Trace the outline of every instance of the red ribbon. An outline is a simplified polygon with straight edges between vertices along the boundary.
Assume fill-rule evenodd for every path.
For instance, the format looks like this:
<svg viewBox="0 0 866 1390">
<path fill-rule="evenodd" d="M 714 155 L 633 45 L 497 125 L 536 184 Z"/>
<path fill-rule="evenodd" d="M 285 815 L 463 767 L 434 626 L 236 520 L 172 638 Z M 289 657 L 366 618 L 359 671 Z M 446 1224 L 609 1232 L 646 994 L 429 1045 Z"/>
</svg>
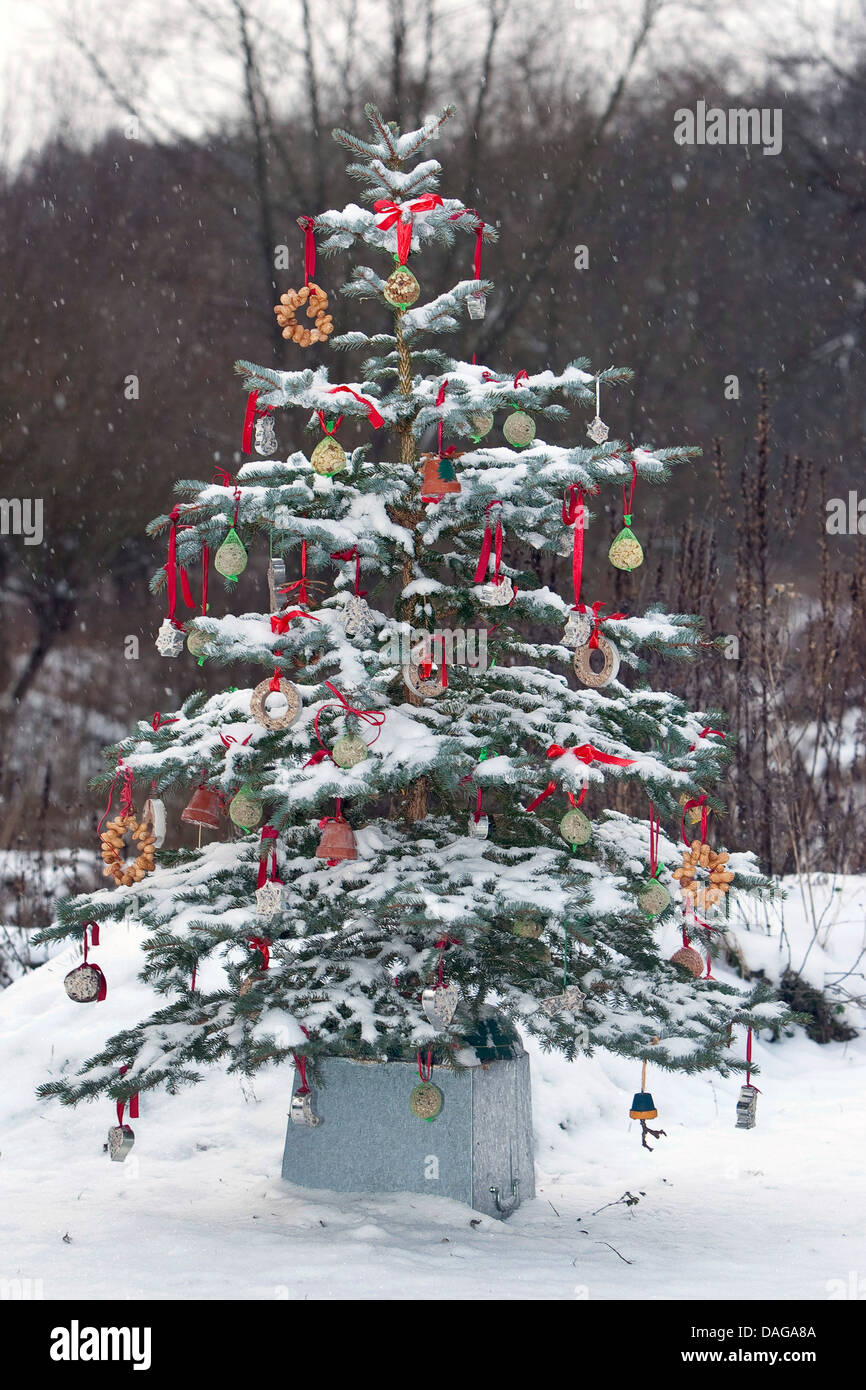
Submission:
<svg viewBox="0 0 866 1390">
<path fill-rule="evenodd" d="M 236 745 L 238 741 L 233 736 L 223 734 L 221 730 L 219 736 L 224 747 L 228 750 L 232 745 Z M 249 734 L 241 743 L 239 746 L 246 746 L 249 742 L 253 734 Z"/>
<path fill-rule="evenodd" d="M 660 834 L 660 819 L 655 815 L 653 803 L 650 801 L 649 812 L 649 841 L 651 877 L 656 878 L 659 867 L 658 860 L 658 850 Z"/>
<path fill-rule="evenodd" d="M 600 616 L 600 609 L 607 604 L 603 601 L 599 601 L 591 605 L 593 617 L 593 628 L 587 645 L 591 648 L 598 648 L 599 625 L 602 620 Z M 606 616 L 602 621 L 610 621 L 620 619 L 625 619 L 628 615 L 621 612 L 617 612 Z"/>
<path fill-rule="evenodd" d="M 491 529 L 489 514 L 492 507 L 502 507 L 501 501 L 495 500 L 487 504 L 486 513 L 485 530 L 478 563 L 474 577 L 474 583 L 482 583 L 486 576 L 491 551 L 494 541 L 494 534 Z M 495 560 L 494 583 L 500 584 L 500 570 L 502 547 L 502 537 L 501 512 L 498 512 L 495 530 Z"/>
<path fill-rule="evenodd" d="M 481 786 L 477 787 L 476 806 L 474 816 L 474 820 L 477 825 L 481 817 L 482 807 L 482 798 L 483 794 Z"/>
<path fill-rule="evenodd" d="M 123 786 L 121 794 L 121 817 L 128 817 L 132 811 L 132 786 L 135 779 L 131 769 L 123 767 L 122 756 L 118 754 L 117 769 L 110 785 L 108 799 L 105 811 L 97 826 L 97 836 L 101 833 L 102 827 L 107 819 L 111 809 L 113 793 L 118 777 L 123 777 Z"/>
<path fill-rule="evenodd" d="M 277 591 L 282 594 L 287 594 L 297 588 L 297 601 L 302 604 L 307 604 L 309 600 L 306 577 L 307 563 L 307 543 L 304 539 L 301 548 L 301 575 L 300 579 L 282 587 Z"/>
<path fill-rule="evenodd" d="M 384 420 L 374 405 L 371 401 L 355 392 L 354 389 L 346 385 L 342 385 L 330 389 L 329 394 L 335 394 L 343 392 L 347 392 L 357 401 L 366 407 L 369 419 L 373 426 L 378 429 L 383 426 Z"/>
<path fill-rule="evenodd" d="M 632 507 L 637 478 L 637 466 L 632 457 L 631 464 L 633 472 L 630 494 L 626 502 L 626 488 L 623 484 L 623 497 L 624 525 L 630 526 L 632 518 Z"/>
<path fill-rule="evenodd" d="M 397 224 L 397 256 L 399 263 L 405 265 L 410 253 L 415 213 L 430 210 L 438 206 L 443 206 L 443 198 L 435 194 L 426 194 L 413 202 L 402 205 L 386 199 L 377 200 L 374 204 L 374 210 L 384 215 L 377 225 L 380 230 L 386 231 Z"/>
<path fill-rule="evenodd" d="M 585 513 L 582 488 L 570 484 L 567 499 L 563 499 L 562 518 L 566 526 L 574 525 L 573 542 L 572 569 L 574 600 L 573 607 L 583 612 L 586 606 L 580 604 L 580 593 L 582 581 L 585 522 Z"/>
<path fill-rule="evenodd" d="M 513 385 L 514 389 L 518 389 L 519 383 L 523 380 L 529 381 L 529 376 L 527 370 L 521 370 L 514 376 Z"/>
<path fill-rule="evenodd" d="M 336 432 L 343 420 L 343 414 L 339 415 L 336 420 L 331 422 L 330 425 L 326 423 L 324 411 L 319 410 L 317 413 L 322 430 L 326 435 L 331 436 Z"/>
<path fill-rule="evenodd" d="M 423 1082 L 429 1082 L 432 1075 L 432 1049 L 428 1049 L 426 1063 L 422 1059 L 422 1054 L 419 1049 L 417 1055 L 417 1064 L 420 1077 Z"/>
<path fill-rule="evenodd" d="M 545 790 L 534 799 L 525 809 L 527 813 L 534 811 L 540 804 L 555 792 L 556 788 L 556 783 L 551 780 Z"/>
<path fill-rule="evenodd" d="M 242 452 L 247 453 L 252 452 L 253 444 L 253 430 L 256 419 L 262 416 L 272 414 L 274 408 L 269 406 L 260 408 L 257 406 L 258 390 L 253 390 L 248 395 L 242 435 Z M 218 472 L 222 473 L 227 481 L 223 481 L 222 485 L 230 486 L 232 481 L 226 470 L 220 468 Z"/>
<path fill-rule="evenodd" d="M 311 279 L 315 272 L 316 258 L 316 253 L 314 227 L 314 219 L 308 215 L 297 218 L 297 223 L 304 233 L 304 258 L 305 284 L 309 285 Z"/>
<path fill-rule="evenodd" d="M 752 1029 L 748 1026 L 747 1035 L 746 1059 L 747 1063 L 746 1084 L 751 1085 L 752 1036 Z M 759 1094 L 761 1094 L 759 1088 L 755 1087 Z"/>
<path fill-rule="evenodd" d="M 91 946 L 99 946 L 99 925 L 95 922 L 91 921 L 84 924 L 83 933 L 83 963 L 79 970 L 87 966 L 96 971 L 99 977 L 99 989 L 96 1002 L 101 1002 L 105 1000 L 107 993 L 107 981 L 100 967 L 88 961 L 88 929 L 90 930 L 91 940 Z"/>
<path fill-rule="evenodd" d="M 355 559 L 355 566 L 354 595 L 360 597 L 365 597 L 369 591 L 362 591 L 359 586 L 360 578 L 360 555 L 357 545 L 349 549 L 337 552 L 331 553 L 330 558 L 338 560 L 350 561 Z"/>
<path fill-rule="evenodd" d="M 305 766 L 314 765 L 325 757 L 330 756 L 330 752 L 319 734 L 319 719 L 324 710 L 336 706 L 338 701 L 346 713 L 353 715 L 377 730 L 370 742 L 369 746 L 377 740 L 386 719 L 385 713 L 377 710 L 361 710 L 351 706 L 341 692 L 330 682 L 326 680 L 324 684 L 337 696 L 337 701 L 329 701 L 319 707 L 314 719 L 314 732 L 320 745 L 321 753 L 317 753 Z"/>
<path fill-rule="evenodd" d="M 548 748 L 546 756 L 550 758 L 557 758 L 570 752 L 582 762 L 588 766 L 595 762 L 611 765 L 622 766 L 631 765 L 638 760 L 627 758 L 623 758 L 608 754 L 596 749 L 590 743 L 571 748 L 567 748 L 557 744 L 553 744 Z"/>
<path fill-rule="evenodd" d="M 177 580 L 179 569 L 181 585 L 184 601 L 190 609 L 196 606 L 191 591 L 187 571 L 183 566 L 178 567 L 177 554 L 177 530 L 181 513 L 180 508 L 175 507 L 170 515 L 170 529 L 167 562 L 164 567 L 167 577 L 168 607 L 168 617 L 176 628 L 182 628 L 182 624 L 175 617 L 177 598 Z"/>
<path fill-rule="evenodd" d="M 681 831 L 684 844 L 690 848 L 691 841 L 686 833 L 685 824 L 685 815 L 687 811 L 695 807 L 701 807 L 701 842 L 706 842 L 707 818 L 706 794 L 696 799 L 689 800 L 684 804 L 681 819 Z"/>
<path fill-rule="evenodd" d="M 481 280 L 481 253 L 483 233 L 485 225 L 475 209 L 464 208 L 460 211 L 451 215 L 449 220 L 458 220 L 464 216 L 475 216 L 477 220 L 473 228 L 476 238 L 474 261 L 474 279 Z"/>
<path fill-rule="evenodd" d="M 432 660 L 433 648 L 436 642 L 440 642 L 442 646 L 441 675 L 441 684 L 443 689 L 447 688 L 447 666 L 445 637 L 433 635 L 430 639 L 430 647 L 431 659 L 419 661 L 419 676 L 425 680 L 429 678 L 432 668 Z M 425 637 L 425 649 L 427 639 Z"/>
<path fill-rule="evenodd" d="M 697 742 L 690 747 L 689 752 L 695 751 L 698 742 L 702 740 L 711 734 L 724 738 L 727 736 L 723 731 L 706 727 L 699 733 Z"/>
<path fill-rule="evenodd" d="M 448 384 L 448 380 L 444 379 L 441 384 L 437 394 L 436 403 L 437 408 L 444 403 L 446 389 Z M 443 449 L 443 420 L 440 419 L 438 425 L 438 452 L 442 457 Z"/>
<path fill-rule="evenodd" d="M 129 1119 L 139 1119 L 139 1097 L 137 1091 L 129 1099 Z M 116 1105 L 116 1109 L 118 1125 L 122 1126 L 124 1122 L 123 1117 L 126 1104 L 124 1101 L 118 1101 Z M 119 1073 L 122 1077 L 129 1070 L 128 1066 L 124 1066 L 120 1068 Z"/>
<path fill-rule="evenodd" d="M 277 831 L 273 826 L 267 825 L 262 828 L 260 842 L 258 875 L 256 887 L 261 889 L 268 880 L 278 883 L 282 882 L 277 876 L 277 856 L 276 849 Z M 269 875 L 267 863 L 269 854 L 265 841 L 274 841 L 270 854 L 271 864 Z"/>
<path fill-rule="evenodd" d="M 270 622 L 272 634 L 284 634 L 288 629 L 293 619 L 302 617 L 311 619 L 315 621 L 320 621 L 317 616 L 300 609 L 295 609 L 278 615 L 270 615 Z M 287 587 L 296 587 L 295 584 Z"/>
<path fill-rule="evenodd" d="M 158 711 L 154 713 L 151 726 L 154 731 L 158 731 L 162 726 L 179 721 L 176 717 L 168 718 L 164 719 Z"/>
<path fill-rule="evenodd" d="M 269 968 L 269 959 L 271 942 L 269 938 L 257 936 L 248 939 L 248 947 L 252 950 L 257 950 L 261 952 L 262 960 L 261 970 L 264 971 Z"/>
</svg>

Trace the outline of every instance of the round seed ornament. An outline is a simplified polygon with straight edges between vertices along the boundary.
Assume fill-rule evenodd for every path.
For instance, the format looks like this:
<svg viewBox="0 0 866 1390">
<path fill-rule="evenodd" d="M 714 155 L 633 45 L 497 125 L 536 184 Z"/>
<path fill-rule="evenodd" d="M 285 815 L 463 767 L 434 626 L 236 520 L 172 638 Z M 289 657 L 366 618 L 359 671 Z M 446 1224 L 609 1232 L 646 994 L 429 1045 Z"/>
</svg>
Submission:
<svg viewBox="0 0 866 1390">
<path fill-rule="evenodd" d="M 581 683 L 591 688 L 601 688 L 615 679 L 619 670 L 620 660 L 618 651 L 612 642 L 601 634 L 597 634 L 597 646 L 593 647 L 588 644 L 576 649 L 574 660 L 574 670 Z"/>
<path fill-rule="evenodd" d="M 271 680 L 264 680 L 254 689 L 251 699 L 251 712 L 254 718 L 267 729 L 273 731 L 289 728 L 299 717 L 301 709 L 301 697 L 296 687 L 281 677 L 278 683 L 278 691 L 271 688 Z M 284 711 L 271 713 L 267 709 L 268 696 L 276 696 L 278 692 L 283 697 L 286 707 Z"/>
</svg>

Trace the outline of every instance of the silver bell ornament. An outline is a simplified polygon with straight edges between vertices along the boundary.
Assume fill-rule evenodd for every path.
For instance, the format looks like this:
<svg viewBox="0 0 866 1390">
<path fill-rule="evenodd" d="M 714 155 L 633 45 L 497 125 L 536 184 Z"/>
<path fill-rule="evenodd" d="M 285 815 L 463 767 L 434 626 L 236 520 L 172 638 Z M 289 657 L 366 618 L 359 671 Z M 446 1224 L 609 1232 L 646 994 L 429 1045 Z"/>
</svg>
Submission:
<svg viewBox="0 0 866 1390">
<path fill-rule="evenodd" d="M 469 316 L 471 320 L 481 320 L 485 318 L 486 314 L 486 295 L 482 292 L 476 292 L 467 296 L 466 303 Z"/>
<path fill-rule="evenodd" d="M 321 1122 L 321 1117 L 315 1115 L 312 1104 L 312 1090 L 303 1088 L 293 1094 L 290 1106 L 290 1119 L 293 1124 L 309 1127 L 317 1127 Z"/>
</svg>

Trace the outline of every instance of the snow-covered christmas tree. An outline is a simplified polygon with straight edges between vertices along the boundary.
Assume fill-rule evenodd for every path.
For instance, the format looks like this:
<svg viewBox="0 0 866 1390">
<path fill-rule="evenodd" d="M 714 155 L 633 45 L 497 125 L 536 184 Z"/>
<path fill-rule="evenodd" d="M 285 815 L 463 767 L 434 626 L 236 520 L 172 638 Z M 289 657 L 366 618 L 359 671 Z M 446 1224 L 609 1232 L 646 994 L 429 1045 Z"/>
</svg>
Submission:
<svg viewBox="0 0 866 1390">
<path fill-rule="evenodd" d="M 336 130 L 367 203 L 305 219 L 307 283 L 277 305 L 277 319 L 300 353 L 313 342 L 358 355 L 353 381 L 324 366 L 283 371 L 238 362 L 247 396 L 245 433 L 263 456 L 211 481 L 180 481 L 177 507 L 150 527 L 168 543 L 168 561 L 153 583 L 168 599 L 159 650 L 188 666 L 191 695 L 173 716 L 143 723 L 111 751 L 106 779 L 117 799 L 103 831 L 103 857 L 114 887 L 66 901 L 44 939 L 72 938 L 132 917 L 148 928 L 142 977 L 154 987 L 155 1011 L 108 1040 L 77 1076 L 51 1080 L 41 1090 L 70 1104 L 102 1094 L 121 1101 L 160 1085 L 174 1091 L 216 1064 L 245 1073 L 294 1061 L 314 1085 L 317 1058 L 428 1059 L 434 1072 L 466 1062 L 466 1040 L 493 1009 L 569 1057 L 604 1047 L 665 1070 L 746 1069 L 735 1023 L 758 1028 L 783 1015 L 756 987 L 738 991 L 712 980 L 710 962 L 728 894 L 767 888 L 752 856 L 709 848 L 706 817 L 727 756 L 718 711 L 697 712 L 646 682 L 647 656 L 696 657 L 699 621 L 653 609 L 642 616 L 611 615 L 611 577 L 644 559 L 630 508 L 645 485 L 660 485 L 693 450 L 626 446 L 609 435 L 601 414 L 627 370 L 590 371 L 586 359 L 536 372 L 450 356 L 443 344 L 449 334 L 468 345 L 492 286 L 480 277 L 481 252 L 497 235 L 475 210 L 440 192 L 440 163 L 416 158 L 450 112 L 405 135 L 369 107 L 370 141 Z M 313 279 L 315 260 L 365 248 L 371 265 L 353 265 L 344 304 L 366 298 L 381 315 L 381 330 L 330 335 L 344 314 Z M 623 488 L 624 524 L 602 572 L 584 573 L 583 544 L 595 497 Z M 424 283 L 424 251 L 462 238 L 475 275 L 444 291 Z M 190 799 L 183 818 L 200 827 L 197 849 L 172 848 L 159 796 L 180 787 Z M 532 550 L 571 557 L 573 585 L 564 599 L 524 567 Z M 211 561 L 228 585 L 211 576 L 201 615 L 183 627 L 177 597 Z M 641 787 L 646 811 L 637 819 L 607 806 L 618 778 Z M 225 667 L 226 690 L 210 698 L 194 689 L 200 661 Z M 544 443 L 543 422 L 568 420 L 570 406 L 578 415 L 573 444 Z M 252 546 L 269 554 L 269 593 L 244 572 Z M 338 436 L 340 418 L 362 423 L 369 440 L 346 454 Z M 98 998 L 99 979 L 81 974 L 70 985 L 77 998 Z M 275 458 L 274 422 L 282 442 L 311 435 L 283 461 Z M 244 611 L 220 616 L 226 598 Z"/>
</svg>

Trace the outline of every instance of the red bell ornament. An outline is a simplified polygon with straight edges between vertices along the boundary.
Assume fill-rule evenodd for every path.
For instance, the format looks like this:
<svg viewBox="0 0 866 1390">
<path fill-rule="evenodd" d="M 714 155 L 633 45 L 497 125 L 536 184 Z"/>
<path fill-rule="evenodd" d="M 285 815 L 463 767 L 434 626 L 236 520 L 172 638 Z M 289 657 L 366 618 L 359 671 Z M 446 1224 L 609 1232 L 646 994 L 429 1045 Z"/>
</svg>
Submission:
<svg viewBox="0 0 866 1390">
<path fill-rule="evenodd" d="M 213 829 L 219 828 L 220 822 L 220 803 L 219 794 L 213 789 L 200 786 L 195 792 L 182 814 L 181 818 L 183 822 Z"/>
<path fill-rule="evenodd" d="M 339 814 L 333 818 L 328 819 L 323 828 L 320 843 L 316 851 L 316 857 L 331 861 L 356 860 L 358 856 L 354 834 L 351 827 L 342 815 Z"/>
</svg>

